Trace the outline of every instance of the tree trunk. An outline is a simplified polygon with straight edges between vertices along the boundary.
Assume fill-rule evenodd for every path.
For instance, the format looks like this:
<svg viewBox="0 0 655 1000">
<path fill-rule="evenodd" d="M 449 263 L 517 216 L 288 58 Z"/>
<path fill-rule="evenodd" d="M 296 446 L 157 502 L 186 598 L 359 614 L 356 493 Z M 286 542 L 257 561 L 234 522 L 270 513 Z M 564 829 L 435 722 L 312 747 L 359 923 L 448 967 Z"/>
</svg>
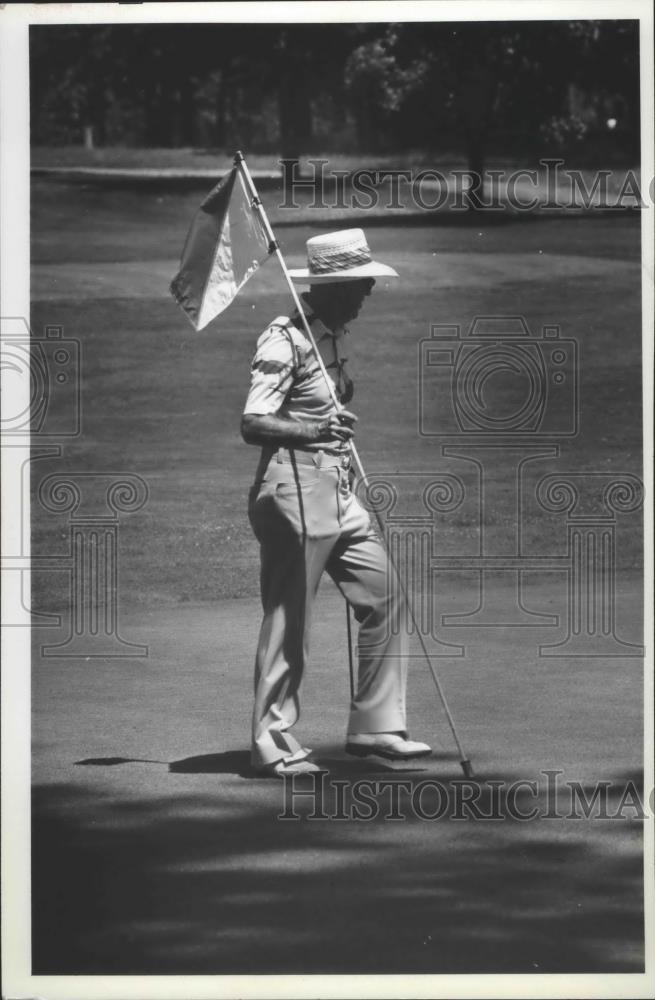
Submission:
<svg viewBox="0 0 655 1000">
<path fill-rule="evenodd" d="M 158 137 L 157 128 L 156 99 L 155 89 L 149 79 L 144 86 L 143 95 L 144 122 L 145 132 L 145 144 L 150 147 L 156 146 Z"/>
<path fill-rule="evenodd" d="M 293 75 L 289 74 L 287 78 L 281 80 L 278 96 L 281 153 L 283 158 L 296 159 L 306 150 L 311 141 L 311 106 L 308 92 L 305 87 L 299 86 Z"/>
<path fill-rule="evenodd" d="M 101 79 L 98 84 L 91 87 L 88 94 L 87 113 L 87 123 L 93 127 L 94 146 L 104 146 L 106 142 L 107 108 L 107 100 L 105 91 Z"/>
<path fill-rule="evenodd" d="M 195 112 L 194 89 L 193 82 L 186 76 L 180 81 L 179 88 L 179 140 L 181 145 L 189 147 L 193 146 L 195 137 Z"/>
<path fill-rule="evenodd" d="M 471 69 L 462 89 L 465 142 L 468 170 L 471 176 L 468 198 L 468 209 L 474 211 L 480 209 L 484 191 L 484 177 L 487 143 L 497 82 L 492 71 L 480 60 Z"/>
<path fill-rule="evenodd" d="M 476 128 L 469 130 L 467 142 L 467 168 L 471 176 L 468 207 L 470 211 L 479 209 L 484 192 L 485 146 L 484 126 L 479 122 Z"/>
<path fill-rule="evenodd" d="M 311 140 L 312 129 L 311 96 L 308 75 L 308 64 L 304 48 L 300 44 L 290 45 L 287 39 L 283 39 L 281 48 L 278 54 L 278 103 L 281 156 L 286 159 L 298 159 L 302 153 L 306 152 Z"/>
<path fill-rule="evenodd" d="M 221 148 L 226 146 L 228 141 L 227 130 L 227 125 L 229 106 L 229 91 L 232 73 L 231 72 L 231 61 L 229 57 L 225 57 L 222 63 L 216 103 L 216 115 L 215 140 L 217 147 Z"/>
<path fill-rule="evenodd" d="M 159 138 L 158 145 L 165 147 L 170 147 L 174 145 L 174 94 L 169 77 L 165 74 L 160 90 L 160 96 L 157 113 Z"/>
<path fill-rule="evenodd" d="M 493 39 L 489 37 L 486 25 L 476 25 L 468 34 L 466 53 L 468 58 L 465 63 L 460 95 L 468 169 L 472 177 L 468 194 L 468 210 L 475 211 L 480 210 L 484 191 L 484 176 L 486 147 L 493 114 L 494 101 L 498 86 L 497 56 L 494 52 Z"/>
</svg>

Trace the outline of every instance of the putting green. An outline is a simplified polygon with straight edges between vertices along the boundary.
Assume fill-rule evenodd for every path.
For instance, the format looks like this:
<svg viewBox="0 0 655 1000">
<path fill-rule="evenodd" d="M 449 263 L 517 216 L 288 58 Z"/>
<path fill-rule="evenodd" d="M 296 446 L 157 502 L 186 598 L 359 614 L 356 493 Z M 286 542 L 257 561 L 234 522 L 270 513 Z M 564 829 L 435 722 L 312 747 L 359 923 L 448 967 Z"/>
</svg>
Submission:
<svg viewBox="0 0 655 1000">
<path fill-rule="evenodd" d="M 617 819 L 423 819 L 415 813 L 402 819 L 281 821 L 281 787 L 252 776 L 247 765 L 252 664 L 259 620 L 257 547 L 246 521 L 245 500 L 258 454 L 240 441 L 239 425 L 255 338 L 273 316 L 288 309 L 288 296 L 272 261 L 260 270 L 225 314 L 203 334 L 195 334 L 167 293 L 197 196 L 76 189 L 36 182 L 33 193 L 33 332 L 56 324 L 80 346 L 81 434 L 66 441 L 62 457 L 33 462 L 32 552 L 53 558 L 49 571 L 33 572 L 33 607 L 64 614 L 64 628 L 34 630 L 34 973 L 620 972 L 643 968 L 641 824 L 629 810 Z M 641 472 L 641 354 L 639 219 L 619 218 L 538 222 L 372 226 L 367 233 L 374 255 L 397 266 L 400 282 L 378 286 L 349 337 L 349 365 L 356 380 L 359 449 L 369 472 L 388 476 L 458 475 L 465 489 L 464 502 L 434 519 L 435 550 L 440 557 L 479 554 L 482 527 L 489 543 L 515 545 L 519 510 L 523 555 L 563 558 L 568 550 L 566 514 L 538 505 L 536 484 L 546 474 L 588 475 L 593 483 Z M 525 610 L 542 615 L 530 628 L 504 623 L 437 625 L 440 638 L 464 645 L 467 655 L 436 660 L 463 742 L 482 779 L 538 781 L 517 791 L 519 808 L 548 810 L 543 771 L 556 770 L 591 796 L 595 782 L 608 781 L 614 808 L 640 773 L 642 677 L 639 658 L 539 656 L 539 648 L 564 638 L 569 595 L 565 566 L 523 575 Z M 435 323 L 467 331 L 476 316 L 524 316 L 536 339 L 551 324 L 580 349 L 579 427 L 526 467 L 517 506 L 517 453 L 502 441 L 491 451 L 482 521 L 476 465 L 443 451 L 442 428 L 422 428 L 419 392 L 421 345 Z M 63 640 L 71 600 L 66 565 L 70 519 L 41 506 L 37 489 L 47 475 L 138 474 L 149 486 L 147 505 L 120 518 L 118 607 L 121 636 L 150 648 L 148 659 L 46 659 L 37 647 Z M 327 582 L 321 590 L 299 732 L 337 780 L 409 781 L 402 803 L 423 779 L 439 783 L 455 796 L 461 774 L 429 674 L 420 658 L 412 658 L 408 698 L 412 735 L 432 742 L 436 754 L 406 775 L 374 762 L 347 761 L 342 750 L 348 688 L 343 601 Z M 616 634 L 632 644 L 641 642 L 641 524 L 639 511 L 616 513 Z M 470 571 L 437 575 L 434 591 L 438 615 L 474 613 L 479 596 L 478 576 Z M 317 229 L 345 225 L 304 210 L 299 226 L 275 214 L 289 264 L 301 264 L 305 239 Z M 496 574 L 487 593 L 495 609 L 517 609 L 515 589 Z M 402 501 L 411 506 L 423 494 L 416 484 Z M 537 434 L 529 442 L 534 450 L 550 442 Z"/>
<path fill-rule="evenodd" d="M 634 272 L 634 265 L 626 261 L 569 254 L 545 253 L 536 249 L 529 255 L 497 252 L 492 255 L 470 251 L 455 253 L 431 251 L 394 252 L 392 239 L 384 240 L 379 233 L 378 245 L 389 247 L 383 255 L 397 270 L 402 278 L 423 289 L 462 288 L 556 280 L 576 275 L 582 278 L 594 277 L 618 279 Z M 32 271 L 32 299 L 48 301 L 126 298 L 170 298 L 169 285 L 178 268 L 178 260 L 171 258 L 144 262 L 52 263 L 35 264 Z M 272 260 L 253 278 L 244 294 L 255 299 L 285 290 L 284 279 L 276 262 Z M 303 257 L 289 255 L 287 263 L 290 268 L 304 266 Z"/>
</svg>

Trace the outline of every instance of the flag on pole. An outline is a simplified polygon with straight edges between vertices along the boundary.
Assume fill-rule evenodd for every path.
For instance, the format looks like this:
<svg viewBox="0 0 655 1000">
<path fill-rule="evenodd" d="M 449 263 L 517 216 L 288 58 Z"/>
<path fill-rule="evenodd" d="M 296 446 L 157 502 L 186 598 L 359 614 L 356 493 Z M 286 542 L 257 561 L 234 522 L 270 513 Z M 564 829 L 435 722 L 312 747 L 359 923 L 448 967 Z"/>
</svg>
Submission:
<svg viewBox="0 0 655 1000">
<path fill-rule="evenodd" d="M 170 290 L 196 330 L 201 330 L 230 304 L 244 284 L 268 257 L 270 252 L 269 241 L 259 217 L 253 207 L 239 167 L 235 164 L 230 173 L 210 193 L 201 205 L 192 222 L 183 251 L 179 272 L 171 283 Z"/>
</svg>

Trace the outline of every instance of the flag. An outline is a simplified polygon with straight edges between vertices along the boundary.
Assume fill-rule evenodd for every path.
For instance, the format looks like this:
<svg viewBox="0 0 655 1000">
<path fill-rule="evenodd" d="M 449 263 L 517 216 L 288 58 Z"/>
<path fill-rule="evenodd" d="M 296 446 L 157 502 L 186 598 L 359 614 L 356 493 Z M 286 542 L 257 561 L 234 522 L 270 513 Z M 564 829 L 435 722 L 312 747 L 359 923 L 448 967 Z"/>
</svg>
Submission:
<svg viewBox="0 0 655 1000">
<path fill-rule="evenodd" d="M 269 242 L 263 225 L 252 204 L 241 172 L 236 164 L 229 174 L 210 193 L 201 205 L 192 222 L 183 251 L 179 271 L 169 287 L 173 296 L 187 315 L 196 330 L 201 330 L 230 304 L 244 284 L 269 256 Z"/>
</svg>

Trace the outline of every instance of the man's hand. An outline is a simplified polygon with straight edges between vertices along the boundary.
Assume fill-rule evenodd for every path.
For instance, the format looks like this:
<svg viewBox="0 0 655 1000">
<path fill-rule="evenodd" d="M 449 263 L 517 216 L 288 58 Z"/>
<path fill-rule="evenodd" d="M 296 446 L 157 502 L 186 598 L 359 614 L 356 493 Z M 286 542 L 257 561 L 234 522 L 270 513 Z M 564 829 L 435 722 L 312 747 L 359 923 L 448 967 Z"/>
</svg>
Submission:
<svg viewBox="0 0 655 1000">
<path fill-rule="evenodd" d="M 351 412 L 347 410 L 342 410 L 334 414 L 320 425 L 320 435 L 315 440 L 325 442 L 336 439 L 346 443 L 354 437 L 354 425 L 358 418 Z"/>
</svg>

